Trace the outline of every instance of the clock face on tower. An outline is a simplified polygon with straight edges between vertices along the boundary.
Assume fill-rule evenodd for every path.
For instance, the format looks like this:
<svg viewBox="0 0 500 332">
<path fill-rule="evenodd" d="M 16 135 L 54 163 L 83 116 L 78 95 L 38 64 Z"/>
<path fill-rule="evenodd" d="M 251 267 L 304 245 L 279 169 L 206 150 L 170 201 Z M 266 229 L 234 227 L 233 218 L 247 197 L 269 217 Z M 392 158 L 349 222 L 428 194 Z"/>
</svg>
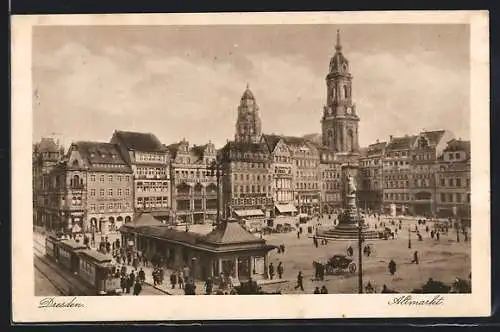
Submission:
<svg viewBox="0 0 500 332">
<path fill-rule="evenodd" d="M 351 115 L 352 113 L 352 108 L 351 107 L 347 107 L 346 111 L 347 113 L 347 114 Z"/>
</svg>

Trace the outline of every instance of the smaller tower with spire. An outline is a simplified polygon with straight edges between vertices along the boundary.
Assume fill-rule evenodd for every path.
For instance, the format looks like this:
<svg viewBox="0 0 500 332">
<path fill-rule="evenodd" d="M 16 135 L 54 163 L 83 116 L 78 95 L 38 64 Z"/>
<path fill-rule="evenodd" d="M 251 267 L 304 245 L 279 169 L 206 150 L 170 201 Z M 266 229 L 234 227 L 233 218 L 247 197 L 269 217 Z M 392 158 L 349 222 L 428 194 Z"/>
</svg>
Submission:
<svg viewBox="0 0 500 332">
<path fill-rule="evenodd" d="M 261 130 L 261 122 L 259 114 L 259 109 L 254 96 L 250 88 L 248 82 L 246 88 L 241 98 L 238 108 L 238 113 L 236 125 L 235 140 L 236 142 L 247 143 L 256 143 L 260 142 L 262 133 Z"/>
</svg>

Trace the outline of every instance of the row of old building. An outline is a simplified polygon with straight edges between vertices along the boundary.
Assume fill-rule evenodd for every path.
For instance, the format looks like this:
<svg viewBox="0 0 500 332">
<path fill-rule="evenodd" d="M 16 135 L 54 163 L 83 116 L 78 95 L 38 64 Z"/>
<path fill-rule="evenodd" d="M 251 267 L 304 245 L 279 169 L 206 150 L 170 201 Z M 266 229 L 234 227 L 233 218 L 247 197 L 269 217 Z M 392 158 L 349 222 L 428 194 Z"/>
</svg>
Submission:
<svg viewBox="0 0 500 332">
<path fill-rule="evenodd" d="M 347 163 L 357 165 L 358 204 L 361 208 L 396 213 L 409 213 L 421 215 L 451 215 L 459 212 L 470 213 L 470 143 L 456 138 L 447 130 L 427 131 L 401 137 L 392 137 L 386 142 L 377 142 L 365 148 L 360 148 L 358 126 L 360 119 L 353 98 L 352 78 L 349 62 L 343 53 L 339 35 L 326 77 L 326 101 L 321 119 L 321 134 L 296 137 L 263 133 L 258 103 L 248 85 L 238 104 L 234 139 L 219 150 L 211 143 L 199 146 L 190 146 L 186 140 L 165 146 L 154 134 L 133 132 L 115 131 L 109 142 L 74 142 L 66 153 L 51 139 L 43 139 L 33 147 L 34 222 L 55 228 L 79 226 L 99 230 L 125 222 L 144 212 L 150 213 L 160 220 L 200 223 L 215 219 L 219 207 L 223 216 L 247 219 L 271 217 L 275 215 L 303 213 L 310 215 L 332 212 L 342 207 L 345 178 L 341 167 Z"/>
</svg>

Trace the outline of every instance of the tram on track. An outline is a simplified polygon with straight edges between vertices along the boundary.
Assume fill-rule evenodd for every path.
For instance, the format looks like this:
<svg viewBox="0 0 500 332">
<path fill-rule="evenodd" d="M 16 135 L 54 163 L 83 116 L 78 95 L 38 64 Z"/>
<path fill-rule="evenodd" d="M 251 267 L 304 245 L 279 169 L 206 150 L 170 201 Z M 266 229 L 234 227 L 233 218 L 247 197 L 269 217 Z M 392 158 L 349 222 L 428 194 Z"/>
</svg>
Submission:
<svg viewBox="0 0 500 332">
<path fill-rule="evenodd" d="M 110 257 L 97 251 L 90 249 L 82 243 L 71 239 L 67 239 L 54 235 L 48 235 L 45 240 L 45 255 L 56 262 L 56 263 L 76 276 L 94 290 L 96 295 L 120 295 L 122 290 L 120 283 L 120 276 L 118 270 Z"/>
</svg>

